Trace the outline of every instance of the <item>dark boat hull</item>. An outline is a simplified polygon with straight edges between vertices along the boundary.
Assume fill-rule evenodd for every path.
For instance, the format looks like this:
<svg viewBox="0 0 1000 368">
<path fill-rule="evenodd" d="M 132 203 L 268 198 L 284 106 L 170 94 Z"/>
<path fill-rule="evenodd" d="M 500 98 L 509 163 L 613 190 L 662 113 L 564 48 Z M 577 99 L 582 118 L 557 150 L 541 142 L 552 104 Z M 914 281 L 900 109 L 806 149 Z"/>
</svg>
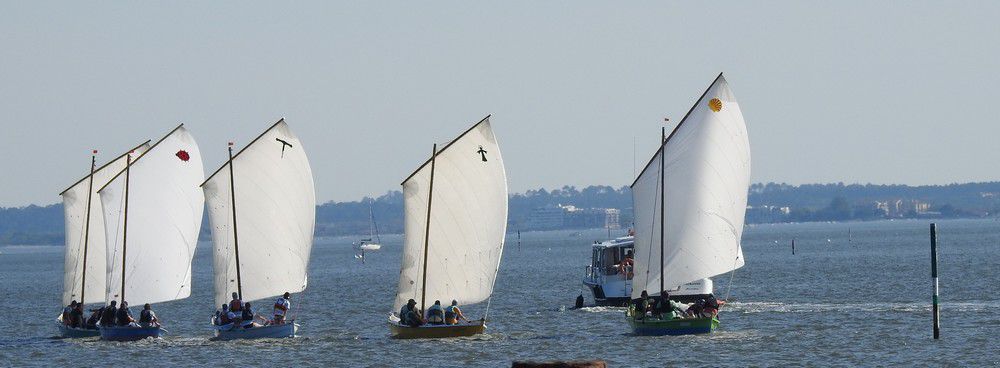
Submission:
<svg viewBox="0 0 1000 368">
<path fill-rule="evenodd" d="M 78 338 L 97 337 L 101 335 L 98 329 L 85 329 L 69 327 L 60 323 L 59 326 L 60 332 L 60 336 L 64 338 Z"/>
<path fill-rule="evenodd" d="M 135 341 L 150 338 L 159 338 L 162 332 L 162 328 L 158 327 L 138 327 L 124 326 L 122 327 L 117 326 L 113 327 L 100 327 L 99 330 L 101 339 L 108 341 Z"/>
<path fill-rule="evenodd" d="M 448 325 L 426 325 L 418 327 L 413 327 L 401 325 L 395 322 L 389 321 L 390 332 L 393 338 L 404 339 L 433 338 L 443 338 L 464 337 L 482 334 L 486 328 L 484 320 L 477 320 L 466 324 Z"/>
</svg>

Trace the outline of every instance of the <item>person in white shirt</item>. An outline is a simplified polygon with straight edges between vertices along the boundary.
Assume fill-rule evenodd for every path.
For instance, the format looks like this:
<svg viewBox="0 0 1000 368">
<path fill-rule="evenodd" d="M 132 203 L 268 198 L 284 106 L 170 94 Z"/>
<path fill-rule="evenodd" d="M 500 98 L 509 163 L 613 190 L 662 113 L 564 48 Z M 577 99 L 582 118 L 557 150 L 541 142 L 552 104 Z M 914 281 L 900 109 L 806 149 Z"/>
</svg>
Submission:
<svg viewBox="0 0 1000 368">
<path fill-rule="evenodd" d="M 274 308 L 273 315 L 274 315 L 273 322 L 275 324 L 281 324 L 285 322 L 285 318 L 287 313 L 290 308 L 290 292 L 285 292 L 282 297 L 277 299 L 274 304 Z"/>
</svg>

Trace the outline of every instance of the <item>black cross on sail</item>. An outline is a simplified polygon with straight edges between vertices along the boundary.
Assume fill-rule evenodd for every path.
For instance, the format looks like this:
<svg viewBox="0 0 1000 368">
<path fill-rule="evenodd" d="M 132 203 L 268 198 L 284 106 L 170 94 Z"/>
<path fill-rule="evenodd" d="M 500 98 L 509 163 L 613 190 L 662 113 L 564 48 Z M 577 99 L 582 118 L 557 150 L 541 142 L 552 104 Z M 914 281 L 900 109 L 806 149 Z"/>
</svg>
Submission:
<svg viewBox="0 0 1000 368">
<path fill-rule="evenodd" d="M 487 162 L 488 161 L 485 154 L 488 152 L 482 148 L 481 144 L 478 151 L 476 152 L 479 153 L 483 162 Z"/>
</svg>

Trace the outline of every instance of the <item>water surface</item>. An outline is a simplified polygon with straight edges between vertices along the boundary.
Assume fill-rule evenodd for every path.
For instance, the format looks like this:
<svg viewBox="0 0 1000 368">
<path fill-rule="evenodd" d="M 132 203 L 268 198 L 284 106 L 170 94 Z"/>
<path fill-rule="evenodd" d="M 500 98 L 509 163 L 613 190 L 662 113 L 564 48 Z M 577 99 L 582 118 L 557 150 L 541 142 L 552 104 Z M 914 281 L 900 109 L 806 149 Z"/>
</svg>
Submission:
<svg viewBox="0 0 1000 368">
<path fill-rule="evenodd" d="M 211 342 L 207 323 L 212 312 L 210 244 L 200 243 L 194 262 L 192 297 L 154 306 L 171 333 L 163 339 L 129 343 L 112 343 L 89 339 L 57 339 L 53 318 L 58 314 L 62 272 L 62 247 L 0 247 L 0 332 L 0 366 L 61 365 L 97 366 L 148 365 L 165 362 L 175 366 L 480 366 L 489 367 L 508 366 L 512 360 L 605 359 L 611 366 L 882 365 L 1000 365 L 1000 222 L 989 220 L 938 221 L 943 340 L 931 340 L 929 247 L 927 221 L 899 221 L 763 225 L 748 227 L 743 237 L 746 266 L 729 275 L 715 277 L 717 295 L 730 294 L 730 304 L 723 309 L 721 330 L 711 335 L 672 337 L 636 337 L 629 334 L 622 309 L 595 307 L 571 311 L 575 296 L 586 291 L 580 281 L 590 256 L 590 243 L 607 236 L 604 230 L 523 232 L 519 248 L 515 237 L 509 238 L 489 314 L 488 333 L 476 338 L 403 341 L 389 339 L 385 321 L 393 299 L 400 260 L 401 237 L 383 237 L 383 250 L 369 254 L 366 265 L 355 260 L 350 238 L 318 239 L 313 252 L 308 291 L 293 298 L 293 309 L 302 325 L 299 338 L 267 341 Z M 483 315 L 485 304 L 463 308 L 469 316 Z M 790 240 L 796 238 L 796 255 L 791 255 Z"/>
</svg>

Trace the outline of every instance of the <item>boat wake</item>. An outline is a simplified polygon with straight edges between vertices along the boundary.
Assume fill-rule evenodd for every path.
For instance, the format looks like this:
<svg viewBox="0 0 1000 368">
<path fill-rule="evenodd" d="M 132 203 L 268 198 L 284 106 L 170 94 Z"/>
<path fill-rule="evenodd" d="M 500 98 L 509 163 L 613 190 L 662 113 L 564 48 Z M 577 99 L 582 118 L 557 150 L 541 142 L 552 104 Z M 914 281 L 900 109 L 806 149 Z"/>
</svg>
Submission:
<svg viewBox="0 0 1000 368">
<path fill-rule="evenodd" d="M 584 312 L 595 313 L 606 313 L 610 312 L 619 313 L 623 313 L 626 309 L 623 307 L 619 307 L 597 306 L 593 306 L 589 307 L 584 307 L 577 309 Z"/>
<path fill-rule="evenodd" d="M 917 312 L 922 313 L 931 311 L 931 302 L 886 303 L 791 303 L 769 302 L 730 302 L 722 310 L 730 312 L 741 312 L 745 314 L 760 313 L 813 313 L 837 311 L 852 312 Z M 941 303 L 942 310 L 957 312 L 983 312 L 996 309 L 997 301 L 971 301 L 967 302 L 951 302 Z"/>
</svg>

